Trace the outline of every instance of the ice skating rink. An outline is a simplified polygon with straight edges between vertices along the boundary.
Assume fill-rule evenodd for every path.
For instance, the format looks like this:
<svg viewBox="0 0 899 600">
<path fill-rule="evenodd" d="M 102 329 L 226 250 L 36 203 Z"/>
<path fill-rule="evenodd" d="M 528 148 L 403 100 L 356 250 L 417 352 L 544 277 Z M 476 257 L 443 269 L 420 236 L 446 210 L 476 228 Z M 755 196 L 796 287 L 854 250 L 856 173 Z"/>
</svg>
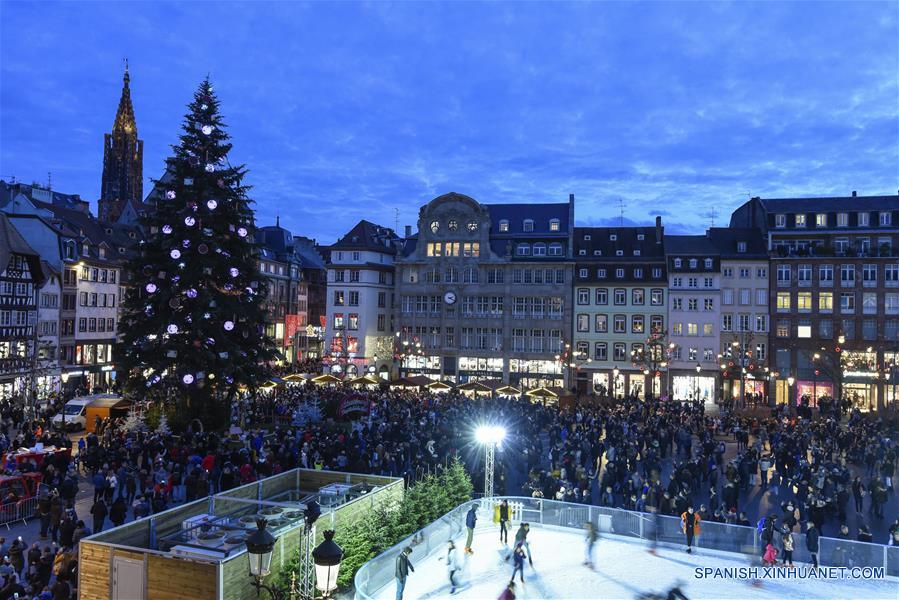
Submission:
<svg viewBox="0 0 899 600">
<path fill-rule="evenodd" d="M 738 600 L 743 599 L 833 599 L 896 600 L 899 596 L 899 581 L 892 579 L 881 581 L 835 580 L 766 580 L 759 589 L 742 580 L 724 579 L 695 579 L 695 567 L 745 567 L 749 564 L 745 557 L 700 548 L 687 555 L 682 548 L 659 547 L 657 556 L 650 555 L 640 541 L 612 536 L 602 536 L 594 548 L 594 571 L 582 565 L 584 552 L 583 536 L 577 532 L 532 525 L 528 539 L 533 552 L 534 568 L 525 563 L 525 583 L 521 584 L 516 576 L 516 595 L 518 599 L 633 600 L 642 592 L 665 592 L 679 580 L 688 599 Z M 512 562 L 502 560 L 508 550 L 498 542 L 498 532 L 488 530 L 476 533 L 473 545 L 474 554 L 465 558 L 458 552 L 463 571 L 455 577 L 461 587 L 451 596 L 443 550 L 436 552 L 415 566 L 407 581 L 403 600 L 448 598 L 494 600 L 501 594 L 512 572 Z M 396 591 L 395 583 L 391 582 L 379 591 L 377 600 L 394 600 Z M 454 541 L 460 550 L 464 545 L 464 536 Z M 509 536 L 511 542 L 515 531 L 513 527 Z"/>
</svg>

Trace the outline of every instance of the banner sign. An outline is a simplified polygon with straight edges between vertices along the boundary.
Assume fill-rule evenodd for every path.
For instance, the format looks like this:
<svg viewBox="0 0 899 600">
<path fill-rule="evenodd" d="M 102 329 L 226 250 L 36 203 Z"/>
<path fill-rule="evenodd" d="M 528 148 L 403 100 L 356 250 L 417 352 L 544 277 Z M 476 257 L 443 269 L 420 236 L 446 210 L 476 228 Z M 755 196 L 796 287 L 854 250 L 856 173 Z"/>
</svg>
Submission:
<svg viewBox="0 0 899 600">
<path fill-rule="evenodd" d="M 358 394 L 347 394 L 341 401 L 338 408 L 338 416 L 343 417 L 350 413 L 368 414 L 370 410 L 370 401 Z"/>
<path fill-rule="evenodd" d="M 287 314 L 285 317 L 285 329 L 283 343 L 285 347 L 292 345 L 295 337 L 299 330 L 300 324 L 300 315 L 292 314 Z"/>
</svg>

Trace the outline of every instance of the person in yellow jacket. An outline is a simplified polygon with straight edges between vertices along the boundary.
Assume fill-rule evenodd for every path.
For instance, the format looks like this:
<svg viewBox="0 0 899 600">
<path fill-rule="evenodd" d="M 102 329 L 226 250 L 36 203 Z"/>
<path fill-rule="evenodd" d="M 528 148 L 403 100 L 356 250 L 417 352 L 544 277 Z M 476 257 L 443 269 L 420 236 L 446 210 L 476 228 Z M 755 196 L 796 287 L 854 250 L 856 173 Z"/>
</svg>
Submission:
<svg viewBox="0 0 899 600">
<path fill-rule="evenodd" d="M 699 514 L 694 512 L 693 506 L 689 505 L 686 511 L 681 515 L 682 523 L 682 531 L 685 533 L 687 542 L 687 553 L 691 553 L 694 536 L 698 536 L 700 533 L 700 525 L 701 519 Z"/>
</svg>

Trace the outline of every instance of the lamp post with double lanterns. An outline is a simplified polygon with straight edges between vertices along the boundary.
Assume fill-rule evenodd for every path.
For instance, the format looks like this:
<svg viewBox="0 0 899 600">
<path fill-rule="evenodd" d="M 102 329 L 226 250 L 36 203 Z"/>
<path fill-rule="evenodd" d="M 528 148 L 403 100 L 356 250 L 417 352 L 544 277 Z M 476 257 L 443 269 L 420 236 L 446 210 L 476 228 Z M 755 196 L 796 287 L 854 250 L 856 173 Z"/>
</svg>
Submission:
<svg viewBox="0 0 899 600">
<path fill-rule="evenodd" d="M 278 539 L 268 531 L 266 519 L 260 517 L 257 521 L 257 531 L 247 537 L 245 542 L 249 566 L 249 573 L 258 596 L 264 589 L 273 600 L 286 600 L 296 598 L 300 600 L 313 600 L 316 595 L 312 588 L 311 573 L 307 568 L 310 555 L 314 566 L 315 588 L 321 592 L 323 598 L 327 598 L 337 587 L 337 579 L 343 554 L 342 549 L 333 541 L 334 531 L 329 529 L 323 533 L 324 541 L 304 556 L 301 551 L 301 590 L 296 590 L 293 583 L 287 594 L 278 588 L 264 583 L 265 578 L 271 573 L 272 554 Z M 308 548 L 311 544 L 315 534 L 312 526 L 321 513 L 317 503 L 311 502 L 305 510 L 304 535 L 300 543 Z"/>
<path fill-rule="evenodd" d="M 643 372 L 645 376 L 649 377 L 649 386 L 655 396 L 655 387 L 651 381 L 659 380 L 659 395 L 661 395 L 661 377 L 663 369 L 668 376 L 668 367 L 676 344 L 667 342 L 667 332 L 660 329 L 654 329 L 646 340 L 645 347 L 641 346 L 631 351 L 631 361 L 633 366 Z M 667 379 L 665 393 L 671 395 L 668 389 L 670 382 L 670 375 Z"/>
<path fill-rule="evenodd" d="M 699 382 L 700 376 L 702 369 L 701 363 L 697 363 L 695 368 L 697 373 L 695 380 L 694 401 L 699 401 Z"/>
</svg>

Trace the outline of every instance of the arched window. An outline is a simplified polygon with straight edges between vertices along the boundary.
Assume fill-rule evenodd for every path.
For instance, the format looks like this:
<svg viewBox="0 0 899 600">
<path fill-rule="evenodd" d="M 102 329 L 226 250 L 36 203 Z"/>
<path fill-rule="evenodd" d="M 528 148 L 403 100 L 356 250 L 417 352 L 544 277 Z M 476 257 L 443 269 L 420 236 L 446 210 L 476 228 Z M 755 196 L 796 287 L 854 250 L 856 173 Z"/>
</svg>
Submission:
<svg viewBox="0 0 899 600">
<path fill-rule="evenodd" d="M 499 231 L 502 232 L 508 232 L 509 230 L 509 220 L 505 219 L 499 221 Z"/>
<path fill-rule="evenodd" d="M 526 232 L 533 232 L 534 230 L 534 220 L 532 219 L 525 219 L 523 222 L 523 231 Z"/>
<path fill-rule="evenodd" d="M 550 231 L 556 232 L 560 231 L 560 220 L 555 218 L 550 220 L 549 225 Z"/>
<path fill-rule="evenodd" d="M 543 243 L 536 243 L 533 247 L 533 256 L 545 256 L 547 251 L 547 246 Z"/>
<path fill-rule="evenodd" d="M 549 256 L 561 256 L 563 252 L 563 248 L 561 243 L 553 243 L 549 245 L 548 252 Z"/>
<path fill-rule="evenodd" d="M 519 244 L 516 249 L 516 254 L 519 256 L 526 256 L 530 255 L 531 249 L 529 244 Z"/>
</svg>

